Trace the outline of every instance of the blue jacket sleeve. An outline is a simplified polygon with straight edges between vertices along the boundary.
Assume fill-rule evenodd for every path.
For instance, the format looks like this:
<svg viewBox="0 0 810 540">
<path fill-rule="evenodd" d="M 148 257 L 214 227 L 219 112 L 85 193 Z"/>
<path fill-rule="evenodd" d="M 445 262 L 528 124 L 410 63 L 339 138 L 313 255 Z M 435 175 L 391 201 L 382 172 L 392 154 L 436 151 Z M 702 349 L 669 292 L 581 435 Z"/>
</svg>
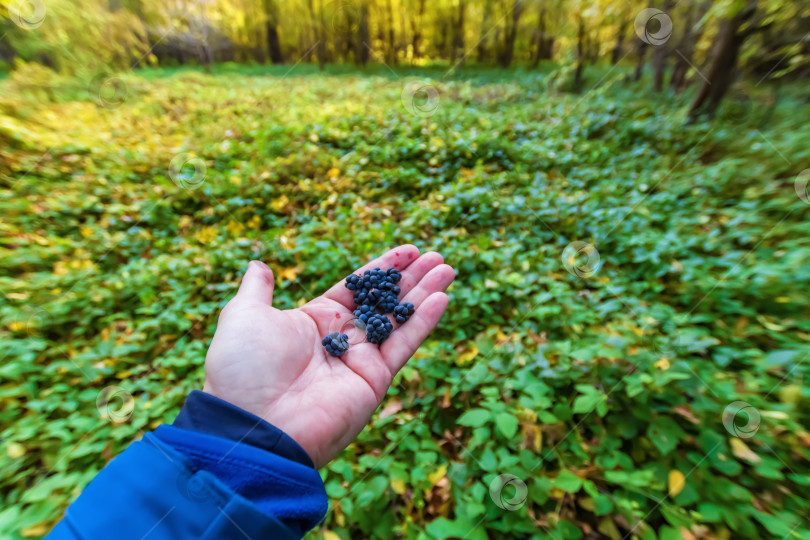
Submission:
<svg viewBox="0 0 810 540">
<path fill-rule="evenodd" d="M 191 393 L 173 426 L 161 426 L 134 443 L 105 467 L 67 510 L 62 520 L 47 537 L 56 540 L 67 539 L 126 538 L 155 540 L 170 539 L 226 539 L 263 538 L 298 539 L 323 518 L 328 505 L 323 484 L 308 455 L 289 436 L 263 420 L 210 395 L 196 391 Z"/>
</svg>

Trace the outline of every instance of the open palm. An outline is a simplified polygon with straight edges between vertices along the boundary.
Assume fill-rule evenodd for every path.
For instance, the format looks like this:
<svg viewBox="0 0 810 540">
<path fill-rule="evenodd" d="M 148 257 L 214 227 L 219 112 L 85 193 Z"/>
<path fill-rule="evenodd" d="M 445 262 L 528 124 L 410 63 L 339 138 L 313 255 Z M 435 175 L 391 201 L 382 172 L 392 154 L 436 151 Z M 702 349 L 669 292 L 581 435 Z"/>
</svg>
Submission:
<svg viewBox="0 0 810 540">
<path fill-rule="evenodd" d="M 298 309 L 280 310 L 272 307 L 274 280 L 272 271 L 261 262 L 253 261 L 249 264 L 237 294 L 221 312 L 214 338 L 207 354 L 205 391 L 261 417 L 287 433 L 306 450 L 318 468 L 324 465 L 351 442 L 363 428 L 385 395 L 393 378 L 435 326 L 446 308 L 448 299 L 444 292 L 453 280 L 455 271 L 434 251 L 420 256 L 416 246 L 403 244 L 358 270 L 395 267 L 401 271 L 401 301 L 413 303 L 416 309 L 411 319 L 394 330 L 388 339 L 379 345 L 366 342 L 352 324 L 354 304 L 351 293 L 341 281 L 324 293 Z M 348 351 L 340 359 L 327 355 L 321 344 L 322 337 L 332 331 L 352 334 Z"/>
</svg>

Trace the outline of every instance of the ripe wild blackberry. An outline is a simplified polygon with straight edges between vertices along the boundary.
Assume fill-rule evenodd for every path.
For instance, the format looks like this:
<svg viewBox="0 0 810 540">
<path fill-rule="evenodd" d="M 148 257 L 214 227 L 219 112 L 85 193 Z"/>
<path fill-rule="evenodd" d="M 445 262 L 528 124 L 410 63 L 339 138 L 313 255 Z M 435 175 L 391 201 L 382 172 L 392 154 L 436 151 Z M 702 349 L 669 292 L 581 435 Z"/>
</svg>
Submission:
<svg viewBox="0 0 810 540">
<path fill-rule="evenodd" d="M 335 357 L 339 357 L 349 349 L 348 334 L 341 334 L 337 332 L 332 332 L 322 339 L 322 344 L 330 355 Z"/>
<path fill-rule="evenodd" d="M 389 319 L 384 315 L 380 314 L 373 314 L 368 319 L 366 326 L 366 338 L 370 343 L 379 344 L 388 338 L 393 329 L 393 326 Z"/>
<path fill-rule="evenodd" d="M 413 303 L 403 303 L 398 305 L 394 308 L 393 313 L 395 319 L 397 323 L 401 324 L 407 321 L 413 314 L 415 310 Z"/>
</svg>

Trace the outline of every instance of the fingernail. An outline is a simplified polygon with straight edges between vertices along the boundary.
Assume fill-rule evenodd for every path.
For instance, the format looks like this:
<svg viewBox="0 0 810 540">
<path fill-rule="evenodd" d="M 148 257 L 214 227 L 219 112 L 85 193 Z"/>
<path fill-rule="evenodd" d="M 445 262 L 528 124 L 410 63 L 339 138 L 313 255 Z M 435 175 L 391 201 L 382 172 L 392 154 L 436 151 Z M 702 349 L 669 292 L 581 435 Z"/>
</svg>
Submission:
<svg viewBox="0 0 810 540">
<path fill-rule="evenodd" d="M 264 269 L 265 270 L 269 270 L 269 267 L 263 262 L 259 260 L 253 260 L 248 264 L 255 264 L 260 268 Z"/>
</svg>

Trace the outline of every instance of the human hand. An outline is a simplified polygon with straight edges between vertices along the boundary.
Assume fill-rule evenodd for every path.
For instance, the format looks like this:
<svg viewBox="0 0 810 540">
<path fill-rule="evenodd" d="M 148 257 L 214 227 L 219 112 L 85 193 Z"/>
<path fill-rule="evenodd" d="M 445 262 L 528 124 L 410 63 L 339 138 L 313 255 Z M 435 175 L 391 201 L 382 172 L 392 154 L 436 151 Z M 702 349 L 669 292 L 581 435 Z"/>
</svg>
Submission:
<svg viewBox="0 0 810 540">
<path fill-rule="evenodd" d="M 436 325 L 447 306 L 448 298 L 444 292 L 454 279 L 454 271 L 435 251 L 422 254 L 414 245 L 401 245 L 356 271 L 362 273 L 365 269 L 395 267 L 401 271 L 401 301 L 415 304 L 415 313 L 380 345 L 365 342 L 355 343 L 339 358 L 327 355 L 321 343 L 323 336 L 352 324 L 354 304 L 351 291 L 346 289 L 342 280 L 323 294 L 297 309 L 281 310 L 272 307 L 274 274 L 263 262 L 251 261 L 236 295 L 223 309 L 205 363 L 206 380 L 203 390 L 262 418 L 284 431 L 306 450 L 317 468 L 326 464 L 351 442 L 363 428 L 384 397 L 395 375 Z"/>
</svg>

